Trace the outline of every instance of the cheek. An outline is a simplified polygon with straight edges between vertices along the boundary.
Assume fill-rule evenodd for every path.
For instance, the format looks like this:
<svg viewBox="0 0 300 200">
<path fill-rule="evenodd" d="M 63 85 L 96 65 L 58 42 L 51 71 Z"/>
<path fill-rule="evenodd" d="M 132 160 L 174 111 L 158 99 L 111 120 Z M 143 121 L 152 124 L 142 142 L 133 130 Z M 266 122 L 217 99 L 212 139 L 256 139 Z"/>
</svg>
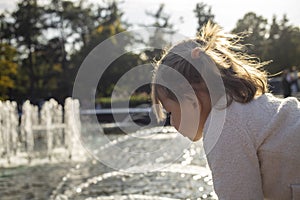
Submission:
<svg viewBox="0 0 300 200">
<path fill-rule="evenodd" d="M 200 110 L 199 106 L 193 104 L 189 102 L 186 102 L 188 103 L 182 105 L 182 115 L 181 115 L 179 120 L 180 120 L 179 132 L 183 135 L 191 139 L 192 139 L 197 135 L 198 131 L 199 124 L 200 118 Z"/>
<path fill-rule="evenodd" d="M 173 112 L 171 116 L 170 117 L 170 124 L 178 131 L 179 131 L 180 121 L 180 111 L 179 113 L 177 112 Z"/>
</svg>

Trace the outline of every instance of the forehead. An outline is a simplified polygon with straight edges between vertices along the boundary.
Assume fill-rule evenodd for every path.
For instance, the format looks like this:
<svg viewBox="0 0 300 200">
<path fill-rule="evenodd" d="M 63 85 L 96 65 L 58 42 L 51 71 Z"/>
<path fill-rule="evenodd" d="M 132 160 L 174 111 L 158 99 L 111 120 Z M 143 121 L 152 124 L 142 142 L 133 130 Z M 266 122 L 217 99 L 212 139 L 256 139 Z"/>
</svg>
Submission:
<svg viewBox="0 0 300 200">
<path fill-rule="evenodd" d="M 165 103 L 168 99 L 165 89 L 160 86 L 157 86 L 155 89 L 155 95 L 156 103 L 160 104 L 163 107 L 165 107 Z"/>
<path fill-rule="evenodd" d="M 175 96 L 176 95 L 166 88 L 162 87 L 161 86 L 158 90 L 157 88 L 157 99 L 158 103 L 162 105 L 163 107 L 164 108 L 169 110 L 171 108 L 177 107 L 180 103 L 181 102 L 183 101 L 183 97 L 179 97 Z"/>
<path fill-rule="evenodd" d="M 178 102 L 178 99 L 182 99 L 178 96 L 176 96 L 176 94 L 174 92 L 167 88 L 163 86 L 158 86 L 156 90 L 156 100 L 157 98 L 158 102 L 162 103 L 170 100 L 177 102 Z M 178 93 L 177 95 L 179 95 Z"/>
<path fill-rule="evenodd" d="M 168 98 L 166 89 L 163 87 L 158 85 L 157 87 L 156 85 L 156 98 L 160 101 L 166 100 Z"/>
</svg>

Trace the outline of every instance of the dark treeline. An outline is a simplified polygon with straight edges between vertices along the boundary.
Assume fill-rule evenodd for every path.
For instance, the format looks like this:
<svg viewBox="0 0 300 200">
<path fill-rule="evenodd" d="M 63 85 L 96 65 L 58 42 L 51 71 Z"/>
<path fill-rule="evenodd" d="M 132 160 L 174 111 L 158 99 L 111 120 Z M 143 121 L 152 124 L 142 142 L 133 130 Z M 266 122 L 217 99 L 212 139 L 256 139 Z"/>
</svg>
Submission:
<svg viewBox="0 0 300 200">
<path fill-rule="evenodd" d="M 16 9 L 11 12 L 0 13 L 0 99 L 7 99 L 14 100 L 20 103 L 27 99 L 36 104 L 52 97 L 62 102 L 67 96 L 71 96 L 74 80 L 81 63 L 91 50 L 102 41 L 118 33 L 128 30 L 133 25 L 123 20 L 123 12 L 119 7 L 119 2 L 108 1 L 98 5 L 87 3 L 83 1 L 52 0 L 46 2 L 34 0 L 21 0 L 17 5 Z M 275 15 L 270 23 L 263 17 L 251 12 L 245 14 L 243 18 L 238 20 L 232 32 L 236 33 L 245 32 L 252 33 L 241 42 L 249 44 L 247 50 L 250 54 L 258 56 L 264 61 L 273 60 L 266 69 L 273 74 L 294 66 L 300 67 L 300 28 L 290 24 L 286 16 L 279 19 Z M 97 92 L 98 97 L 110 97 L 114 85 L 125 72 L 138 65 L 150 62 L 160 57 L 162 49 L 149 49 L 142 52 L 128 53 L 115 60 L 101 78 Z M 170 14 L 165 13 L 163 5 L 158 5 L 156 11 L 147 11 L 148 19 L 152 18 L 153 24 L 144 23 L 144 26 L 157 26 L 157 32 L 146 40 L 129 34 L 125 41 L 111 41 L 111 45 L 122 48 L 127 47 L 138 42 L 142 44 L 150 44 L 158 41 L 162 46 L 166 45 L 163 35 L 175 33 L 174 25 L 170 23 Z M 210 6 L 200 3 L 195 6 L 194 13 L 199 25 L 195 28 L 195 35 L 201 26 L 210 20 L 214 22 L 214 15 Z M 161 28 L 169 28 L 169 32 L 161 32 Z M 146 86 L 143 91 L 150 91 Z M 157 40 L 159 34 L 162 41 Z"/>
</svg>

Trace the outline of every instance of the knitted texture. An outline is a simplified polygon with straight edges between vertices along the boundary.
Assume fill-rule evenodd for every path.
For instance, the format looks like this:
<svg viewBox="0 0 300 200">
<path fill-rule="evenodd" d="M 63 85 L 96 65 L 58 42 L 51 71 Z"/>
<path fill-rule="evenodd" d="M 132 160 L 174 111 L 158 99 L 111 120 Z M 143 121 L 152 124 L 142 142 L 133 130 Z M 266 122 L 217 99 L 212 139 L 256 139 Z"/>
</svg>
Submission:
<svg viewBox="0 0 300 200">
<path fill-rule="evenodd" d="M 221 128 L 221 133 L 212 149 L 207 154 L 208 163 L 213 175 L 214 187 L 219 199 L 232 200 L 250 199 L 257 200 L 262 199 L 281 200 L 300 199 L 300 197 L 295 197 L 295 194 L 299 194 L 300 176 L 300 105 L 296 98 L 279 99 L 270 94 L 264 94 L 248 103 L 244 104 L 233 102 L 226 110 L 225 122 Z M 216 127 L 219 123 L 212 118 L 206 122 L 211 123 Z M 205 134 L 210 134 L 209 130 L 205 129 L 204 138 L 204 147 L 205 145 Z M 205 127 L 209 127 L 206 123 Z"/>
</svg>

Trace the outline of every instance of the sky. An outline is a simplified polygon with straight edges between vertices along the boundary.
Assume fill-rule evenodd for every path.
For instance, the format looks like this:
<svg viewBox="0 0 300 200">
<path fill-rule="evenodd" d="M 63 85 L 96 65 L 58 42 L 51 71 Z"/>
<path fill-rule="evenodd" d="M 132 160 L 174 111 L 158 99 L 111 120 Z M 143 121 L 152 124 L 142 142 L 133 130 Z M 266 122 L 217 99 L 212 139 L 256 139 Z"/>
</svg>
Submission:
<svg viewBox="0 0 300 200">
<path fill-rule="evenodd" d="M 276 15 L 280 20 L 285 13 L 291 24 L 300 28 L 300 0 L 250 0 L 247 1 L 243 0 L 189 0 L 123 0 L 123 3 L 120 5 L 125 14 L 123 19 L 133 24 L 150 24 L 149 17 L 145 15 L 145 10 L 155 12 L 161 3 L 165 3 L 165 12 L 171 16 L 171 20 L 178 32 L 186 36 L 194 36 L 196 32 L 197 24 L 193 10 L 195 7 L 196 3 L 202 2 L 212 7 L 212 12 L 215 16 L 215 21 L 227 31 L 231 31 L 235 26 L 237 21 L 243 17 L 246 13 L 251 11 L 268 19 L 270 24 L 273 15 Z M 2 12 L 5 8 L 10 10 L 14 8 L 15 4 L 18 0 L 0 0 L 0 12 Z M 102 0 L 88 0 L 94 2 L 102 2 Z M 45 1 L 47 0 L 40 0 Z"/>
</svg>

